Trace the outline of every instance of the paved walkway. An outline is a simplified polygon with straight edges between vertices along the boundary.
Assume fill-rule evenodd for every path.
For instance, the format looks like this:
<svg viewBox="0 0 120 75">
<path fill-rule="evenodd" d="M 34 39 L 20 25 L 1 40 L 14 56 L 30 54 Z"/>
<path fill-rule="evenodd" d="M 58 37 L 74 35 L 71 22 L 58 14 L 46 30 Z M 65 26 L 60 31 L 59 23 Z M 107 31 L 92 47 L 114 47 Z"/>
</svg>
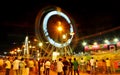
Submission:
<svg viewBox="0 0 120 75">
<path fill-rule="evenodd" d="M 120 72 L 119 74 L 117 73 L 115 74 L 94 74 L 97 75 L 120 75 Z M 51 70 L 50 73 L 50 75 L 57 75 L 57 73 Z M 1 71 L 0 70 L 0 75 L 5 75 L 5 70 Z M 30 75 L 39 75 L 37 73 L 33 72 L 34 73 L 30 73 Z M 80 73 L 80 75 L 89 75 L 91 74 L 84 73 Z M 10 75 L 13 75 L 13 71 L 11 69 Z"/>
</svg>

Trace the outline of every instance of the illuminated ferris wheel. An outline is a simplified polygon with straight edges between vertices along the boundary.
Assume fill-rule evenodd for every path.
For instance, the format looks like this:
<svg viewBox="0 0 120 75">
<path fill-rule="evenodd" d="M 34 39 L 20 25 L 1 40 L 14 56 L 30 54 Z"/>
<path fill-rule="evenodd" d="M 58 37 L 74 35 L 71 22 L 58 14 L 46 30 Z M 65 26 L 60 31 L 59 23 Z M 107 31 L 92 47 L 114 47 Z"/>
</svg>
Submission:
<svg viewBox="0 0 120 75">
<path fill-rule="evenodd" d="M 74 26 L 73 22 L 71 18 L 65 11 L 58 7 L 52 6 L 51 7 L 47 7 L 41 10 L 38 14 L 36 18 L 35 27 L 35 32 L 38 39 L 43 45 L 41 48 L 42 48 L 42 56 L 49 56 L 53 53 L 52 52 L 56 51 L 60 53 L 60 55 L 71 55 L 72 53 L 72 49 L 70 47 L 70 43 L 71 43 L 74 36 Z"/>
</svg>

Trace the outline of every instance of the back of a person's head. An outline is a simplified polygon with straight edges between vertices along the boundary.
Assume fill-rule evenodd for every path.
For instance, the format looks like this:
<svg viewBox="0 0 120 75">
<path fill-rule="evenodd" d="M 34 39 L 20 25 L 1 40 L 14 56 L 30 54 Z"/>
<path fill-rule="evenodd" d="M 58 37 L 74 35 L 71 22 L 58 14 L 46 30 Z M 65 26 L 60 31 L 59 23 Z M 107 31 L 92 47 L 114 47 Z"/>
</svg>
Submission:
<svg viewBox="0 0 120 75">
<path fill-rule="evenodd" d="M 60 61 L 63 59 L 59 58 L 59 62 Z"/>
<path fill-rule="evenodd" d="M 15 57 L 15 60 L 19 58 L 17 57 Z"/>
<path fill-rule="evenodd" d="M 109 58 L 106 58 L 106 60 L 109 60 Z"/>
<path fill-rule="evenodd" d="M 23 59 L 25 58 L 21 58 L 21 61 L 25 60 Z"/>
<path fill-rule="evenodd" d="M 105 62 L 104 58 L 103 60 L 102 58 L 102 62 Z"/>
<path fill-rule="evenodd" d="M 70 57 L 69 61 L 73 60 L 71 59 Z"/>
<path fill-rule="evenodd" d="M 76 58 L 73 59 L 76 60 Z"/>
<path fill-rule="evenodd" d="M 49 59 L 46 59 L 46 61 L 49 61 Z"/>
<path fill-rule="evenodd" d="M 80 59 L 83 60 L 83 58 Z"/>
<path fill-rule="evenodd" d="M 63 58 L 66 59 L 66 57 Z"/>
</svg>

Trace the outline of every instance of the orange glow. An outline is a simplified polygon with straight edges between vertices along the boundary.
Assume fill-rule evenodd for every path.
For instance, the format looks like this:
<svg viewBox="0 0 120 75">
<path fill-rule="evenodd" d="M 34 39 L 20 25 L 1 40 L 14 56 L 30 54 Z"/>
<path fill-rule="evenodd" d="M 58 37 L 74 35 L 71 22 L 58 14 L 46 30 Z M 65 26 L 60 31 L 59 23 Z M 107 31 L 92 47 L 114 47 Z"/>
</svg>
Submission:
<svg viewBox="0 0 120 75">
<path fill-rule="evenodd" d="M 60 25 L 58 28 L 58 31 L 62 31 L 63 29 Z"/>
<path fill-rule="evenodd" d="M 34 39 L 35 42 L 39 40 L 35 39 Z"/>
</svg>

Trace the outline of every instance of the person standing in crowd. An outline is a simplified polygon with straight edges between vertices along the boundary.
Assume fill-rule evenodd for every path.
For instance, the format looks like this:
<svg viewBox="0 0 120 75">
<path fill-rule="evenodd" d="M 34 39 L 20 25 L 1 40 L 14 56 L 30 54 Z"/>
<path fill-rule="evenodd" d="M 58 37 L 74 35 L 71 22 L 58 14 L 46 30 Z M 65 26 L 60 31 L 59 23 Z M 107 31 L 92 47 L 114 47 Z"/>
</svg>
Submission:
<svg viewBox="0 0 120 75">
<path fill-rule="evenodd" d="M 90 60 L 87 60 L 86 71 L 89 75 L 90 73 L 91 65 L 90 64 Z"/>
<path fill-rule="evenodd" d="M 23 57 L 19 63 L 19 65 L 20 75 L 24 75 L 25 74 L 24 70 L 25 72 L 25 68 L 26 64 L 24 60 L 24 59 Z"/>
<path fill-rule="evenodd" d="M 10 58 L 6 58 L 5 64 L 5 68 L 6 70 L 5 75 L 10 75 L 11 63 L 9 59 Z"/>
<path fill-rule="evenodd" d="M 57 75 L 62 75 L 64 64 L 63 66 L 62 59 L 60 57 L 59 60 L 57 63 Z"/>
<path fill-rule="evenodd" d="M 73 65 L 71 57 L 69 60 L 69 66 L 68 75 L 72 75 L 72 73 L 73 67 L 72 69 Z"/>
<path fill-rule="evenodd" d="M 13 69 L 14 75 L 19 75 L 19 65 L 20 59 L 19 61 L 17 57 L 15 57 L 15 59 L 12 64 L 13 65 Z"/>
<path fill-rule="evenodd" d="M 106 72 L 106 63 L 104 59 L 102 59 L 102 73 L 105 74 Z"/>
<path fill-rule="evenodd" d="M 107 74 L 111 73 L 111 62 L 109 58 L 106 58 L 106 62 Z"/>
<path fill-rule="evenodd" d="M 75 59 L 77 58 L 74 58 L 73 65 L 74 71 L 74 75 L 76 75 L 76 73 L 79 75 L 79 70 L 78 72 L 79 65 L 77 60 Z"/>
<path fill-rule="evenodd" d="M 47 61 L 45 63 L 45 75 L 49 75 L 50 73 L 50 66 L 51 64 L 48 58 Z"/>
<path fill-rule="evenodd" d="M 80 63 L 81 71 L 84 72 L 85 72 L 85 60 L 82 58 L 81 57 Z"/>
<path fill-rule="evenodd" d="M 32 74 L 34 71 L 34 64 L 35 66 L 33 59 L 31 57 L 28 62 L 29 68 L 29 74 L 32 75 Z"/>
<path fill-rule="evenodd" d="M 40 63 L 41 68 L 40 66 L 40 71 L 41 75 L 44 75 L 45 67 L 44 63 L 45 65 L 45 60 L 43 59 L 41 59 L 39 65 Z"/>
<path fill-rule="evenodd" d="M 90 70 L 91 74 L 93 74 L 95 73 L 95 61 L 94 57 L 91 57 L 90 62 L 91 68 L 91 72 Z"/>
<path fill-rule="evenodd" d="M 64 75 L 67 75 L 67 72 L 69 64 L 67 60 L 66 61 L 66 57 L 63 58 L 63 62 L 64 68 L 63 66 Z"/>
<path fill-rule="evenodd" d="M 100 61 L 96 60 L 95 65 L 95 74 L 98 74 L 99 72 L 99 62 Z"/>
<path fill-rule="evenodd" d="M 25 60 L 26 65 L 25 68 L 25 75 L 29 75 L 29 63 L 28 65 L 29 59 L 27 57 Z"/>
<path fill-rule="evenodd" d="M 58 70 L 57 69 L 57 62 L 58 61 L 54 60 L 54 71 Z"/>
</svg>

